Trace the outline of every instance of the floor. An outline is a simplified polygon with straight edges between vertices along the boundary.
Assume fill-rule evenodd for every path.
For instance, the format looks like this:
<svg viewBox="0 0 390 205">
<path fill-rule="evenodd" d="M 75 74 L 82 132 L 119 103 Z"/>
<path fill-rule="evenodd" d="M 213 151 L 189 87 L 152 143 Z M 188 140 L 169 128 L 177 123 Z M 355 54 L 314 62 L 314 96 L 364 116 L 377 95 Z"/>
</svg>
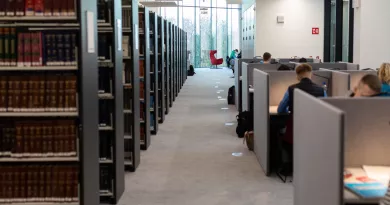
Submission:
<svg viewBox="0 0 390 205">
<path fill-rule="evenodd" d="M 235 125 L 229 126 L 224 123 L 235 122 L 236 110 L 234 106 L 228 106 L 226 100 L 228 88 L 234 84 L 231 71 L 227 69 L 196 69 L 196 75 L 188 78 L 164 123 L 160 125 L 158 135 L 152 136 L 152 142 L 149 149 L 141 153 L 141 164 L 135 173 L 127 173 L 125 177 L 126 183 L 126 189 L 119 203 L 121 205 L 251 205 L 293 205 L 292 183 L 284 184 L 277 178 L 265 176 L 253 153 L 249 152 L 242 140 L 235 136 Z"/>
</svg>

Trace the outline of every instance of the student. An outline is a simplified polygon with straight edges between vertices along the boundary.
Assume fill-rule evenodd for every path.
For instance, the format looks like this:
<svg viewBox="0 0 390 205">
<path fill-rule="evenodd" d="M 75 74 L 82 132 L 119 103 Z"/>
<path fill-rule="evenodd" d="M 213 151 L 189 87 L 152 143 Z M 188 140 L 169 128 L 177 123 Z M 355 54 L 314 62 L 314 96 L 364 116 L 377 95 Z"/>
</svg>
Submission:
<svg viewBox="0 0 390 205">
<path fill-rule="evenodd" d="M 300 82 L 289 87 L 284 96 L 278 107 L 278 113 L 285 113 L 289 111 L 292 112 L 293 104 L 293 92 L 295 88 L 301 89 L 302 90 L 316 97 L 326 97 L 326 93 L 324 89 L 311 81 L 312 73 L 312 67 L 308 64 L 304 63 L 297 66 L 295 70 L 297 75 L 297 78 Z"/>
<path fill-rule="evenodd" d="M 301 58 L 300 60 L 299 58 L 299 63 L 307 63 L 307 59 L 305 58 Z"/>
<path fill-rule="evenodd" d="M 271 59 L 272 55 L 268 52 L 265 52 L 263 55 L 263 59 L 262 63 L 265 64 L 271 64 Z"/>
<path fill-rule="evenodd" d="M 280 71 L 292 71 L 292 69 L 288 66 L 284 64 L 281 64 L 278 68 L 277 70 Z"/>
<path fill-rule="evenodd" d="M 390 96 L 390 63 L 383 63 L 380 67 L 378 71 L 378 75 L 380 82 L 381 80 L 382 86 L 381 93 L 388 93 Z"/>
<path fill-rule="evenodd" d="M 356 87 L 354 88 L 353 93 L 349 96 L 352 97 L 383 97 L 390 96 L 390 93 L 386 92 L 382 92 L 382 84 L 378 77 L 374 75 L 370 74 L 366 74 L 368 75 L 363 76 Z"/>
<path fill-rule="evenodd" d="M 238 49 L 236 49 L 232 50 L 232 51 L 229 58 L 231 59 L 229 60 L 235 59 L 238 52 Z"/>
</svg>

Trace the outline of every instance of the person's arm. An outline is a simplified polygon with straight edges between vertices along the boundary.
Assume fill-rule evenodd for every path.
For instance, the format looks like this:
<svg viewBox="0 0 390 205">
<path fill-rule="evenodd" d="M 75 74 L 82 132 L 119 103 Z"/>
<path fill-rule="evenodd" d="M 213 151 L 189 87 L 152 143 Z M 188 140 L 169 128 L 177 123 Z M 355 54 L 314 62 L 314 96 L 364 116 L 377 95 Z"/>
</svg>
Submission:
<svg viewBox="0 0 390 205">
<path fill-rule="evenodd" d="M 278 107 L 277 112 L 280 113 L 286 113 L 288 112 L 289 98 L 289 94 L 288 89 L 285 93 L 283 98 Z"/>
</svg>

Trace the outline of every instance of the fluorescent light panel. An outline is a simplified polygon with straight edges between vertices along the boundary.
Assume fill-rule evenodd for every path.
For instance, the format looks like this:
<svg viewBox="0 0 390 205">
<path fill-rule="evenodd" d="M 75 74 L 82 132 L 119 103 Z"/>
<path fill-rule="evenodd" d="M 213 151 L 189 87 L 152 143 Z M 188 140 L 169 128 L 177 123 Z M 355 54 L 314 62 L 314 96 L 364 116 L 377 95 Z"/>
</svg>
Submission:
<svg viewBox="0 0 390 205">
<path fill-rule="evenodd" d="M 177 6 L 176 2 L 172 1 L 164 1 L 166 2 L 158 1 L 141 1 L 143 2 L 138 2 L 147 7 L 177 7 L 178 5 Z"/>
</svg>

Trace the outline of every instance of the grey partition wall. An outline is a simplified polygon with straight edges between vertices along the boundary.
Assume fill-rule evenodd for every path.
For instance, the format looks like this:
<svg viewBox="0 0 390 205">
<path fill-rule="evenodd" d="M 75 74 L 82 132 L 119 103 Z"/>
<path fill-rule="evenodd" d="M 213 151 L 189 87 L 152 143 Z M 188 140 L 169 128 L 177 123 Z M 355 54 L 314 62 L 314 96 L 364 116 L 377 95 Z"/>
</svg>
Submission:
<svg viewBox="0 0 390 205">
<path fill-rule="evenodd" d="M 238 111 L 241 111 L 241 103 L 240 99 L 241 87 L 240 78 L 242 74 L 242 63 L 246 62 L 248 63 L 257 61 L 253 59 L 240 59 L 236 58 L 235 60 L 234 67 L 235 85 L 235 104 Z"/>
<path fill-rule="evenodd" d="M 353 89 L 358 83 L 361 79 L 362 77 L 368 74 L 377 75 L 377 72 L 375 71 L 365 71 L 361 70 L 361 71 L 346 70 L 341 72 L 348 73 L 350 77 L 349 84 L 349 90 Z"/>
<path fill-rule="evenodd" d="M 270 143 L 269 142 L 269 99 L 268 101 L 269 92 L 268 94 L 269 89 L 268 84 L 269 86 L 269 79 L 268 74 L 260 70 L 255 70 L 253 74 L 254 82 L 254 128 L 254 152 L 256 156 L 258 161 L 267 176 L 270 172 L 270 168 L 268 160 L 269 152 L 268 148 Z"/>
<path fill-rule="evenodd" d="M 289 86 L 298 83 L 298 81 L 296 77 L 296 73 L 293 71 L 268 71 L 269 77 L 269 106 L 278 106 Z"/>
<path fill-rule="evenodd" d="M 343 174 L 342 158 L 344 129 L 344 113 L 339 109 L 296 88 L 294 95 L 294 157 L 294 205 L 332 205 L 341 204 L 343 200 Z"/>
<path fill-rule="evenodd" d="M 388 157 L 390 153 L 388 146 L 390 143 L 390 128 L 389 124 L 390 120 L 390 111 L 389 107 L 390 103 L 390 98 L 349 98 L 345 99 L 337 98 L 326 98 L 324 101 L 333 105 L 344 111 L 346 114 L 346 120 L 345 129 L 346 133 L 345 142 L 345 154 L 344 159 L 345 163 L 345 167 L 360 167 L 363 165 L 371 165 L 390 166 L 390 158 Z"/>
<path fill-rule="evenodd" d="M 349 75 L 343 72 L 337 71 L 332 71 L 332 86 L 331 88 L 332 96 L 345 96 L 346 94 L 349 90 L 349 83 L 350 85 Z"/>
</svg>

